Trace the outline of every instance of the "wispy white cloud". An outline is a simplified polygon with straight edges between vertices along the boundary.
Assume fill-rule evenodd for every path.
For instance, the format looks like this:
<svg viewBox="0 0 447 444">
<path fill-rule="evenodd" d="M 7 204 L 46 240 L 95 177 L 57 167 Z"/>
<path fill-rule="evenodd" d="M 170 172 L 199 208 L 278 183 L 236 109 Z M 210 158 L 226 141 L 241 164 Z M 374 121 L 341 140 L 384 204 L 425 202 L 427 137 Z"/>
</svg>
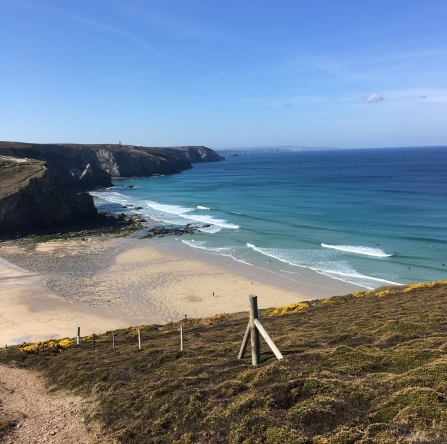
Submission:
<svg viewBox="0 0 447 444">
<path fill-rule="evenodd" d="M 376 82 L 380 79 L 388 81 L 402 76 L 402 72 L 411 73 L 413 78 L 437 78 L 442 79 L 447 73 L 447 65 L 439 62 L 447 57 L 447 47 L 434 47 L 415 50 L 391 51 L 383 51 L 379 49 L 369 52 L 331 53 L 333 54 L 309 55 L 304 54 L 295 56 L 280 64 L 263 69 L 265 74 L 284 75 L 302 75 L 310 72 L 314 77 L 318 73 L 326 78 L 346 82 L 372 80 Z"/>
<path fill-rule="evenodd" d="M 394 90 L 384 91 L 384 94 L 386 94 L 387 99 L 396 101 L 405 102 L 419 102 L 422 100 L 425 102 L 432 102 L 443 103 L 447 102 L 447 89 L 435 88 L 409 88 L 411 89 Z"/>
<path fill-rule="evenodd" d="M 39 11 L 44 13 L 57 15 L 68 18 L 74 21 L 85 25 L 93 29 L 101 31 L 121 37 L 121 38 L 130 42 L 135 45 L 140 47 L 160 58 L 167 59 L 168 58 L 146 42 L 133 34 L 121 28 L 86 17 L 70 12 L 53 9 L 44 7 L 30 3 L 7 0 L 0 0 L 1 2 L 9 4 Z"/>
<path fill-rule="evenodd" d="M 370 104 L 373 103 L 377 103 L 385 100 L 383 96 L 379 94 L 375 93 L 370 93 L 372 94 L 365 95 L 360 97 L 360 99 Z"/>
</svg>

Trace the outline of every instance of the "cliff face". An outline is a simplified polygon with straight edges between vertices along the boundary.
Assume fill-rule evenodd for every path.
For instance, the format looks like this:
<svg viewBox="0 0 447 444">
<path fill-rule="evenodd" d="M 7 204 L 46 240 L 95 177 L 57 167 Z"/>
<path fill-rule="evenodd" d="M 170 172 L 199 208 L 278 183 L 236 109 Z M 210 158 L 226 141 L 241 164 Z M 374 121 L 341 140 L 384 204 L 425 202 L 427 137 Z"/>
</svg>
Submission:
<svg viewBox="0 0 447 444">
<path fill-rule="evenodd" d="M 90 190 L 96 188 L 112 186 L 111 177 L 146 177 L 159 174 L 168 174 L 179 173 L 192 167 L 190 162 L 198 162 L 219 161 L 224 159 L 213 151 L 204 147 L 182 147 L 156 148 L 132 146 L 112 145 L 51 144 L 33 144 L 14 142 L 0 142 L 0 155 L 35 159 L 46 161 L 48 166 L 60 181 L 67 187 L 78 190 Z"/>
<path fill-rule="evenodd" d="M 44 163 L 35 160 L 17 162 L 17 160 L 0 158 L 0 234 L 40 228 L 46 228 L 66 225 L 82 220 L 95 218 L 98 214 L 91 196 L 87 194 L 79 195 L 66 189 Z"/>
<path fill-rule="evenodd" d="M 165 150 L 177 153 L 185 157 L 192 163 L 208 162 L 225 161 L 225 158 L 221 156 L 214 151 L 206 147 L 202 146 L 189 146 L 185 147 L 166 147 Z"/>
</svg>

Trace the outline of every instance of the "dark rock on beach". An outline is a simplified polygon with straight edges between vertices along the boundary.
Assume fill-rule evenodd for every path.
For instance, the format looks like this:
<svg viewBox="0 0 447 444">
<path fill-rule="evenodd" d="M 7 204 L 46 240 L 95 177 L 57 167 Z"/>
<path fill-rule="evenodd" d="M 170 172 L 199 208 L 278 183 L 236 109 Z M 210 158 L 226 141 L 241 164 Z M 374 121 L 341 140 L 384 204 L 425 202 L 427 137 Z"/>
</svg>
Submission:
<svg viewBox="0 0 447 444">
<path fill-rule="evenodd" d="M 167 235 L 176 235 L 180 236 L 184 234 L 196 234 L 201 232 L 199 228 L 191 226 L 191 224 L 186 224 L 183 228 L 175 227 L 159 227 L 153 228 L 147 232 L 147 234 L 143 237 L 150 237 L 159 236 L 161 237 Z M 211 225 L 205 225 L 200 228 L 205 228 Z"/>
</svg>

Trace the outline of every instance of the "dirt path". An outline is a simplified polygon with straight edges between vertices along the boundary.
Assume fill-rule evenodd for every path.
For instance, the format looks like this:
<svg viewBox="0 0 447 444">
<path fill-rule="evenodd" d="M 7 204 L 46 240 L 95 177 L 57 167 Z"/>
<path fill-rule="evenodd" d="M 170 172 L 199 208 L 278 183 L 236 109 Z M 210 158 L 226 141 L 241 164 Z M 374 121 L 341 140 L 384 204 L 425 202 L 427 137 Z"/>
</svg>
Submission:
<svg viewBox="0 0 447 444">
<path fill-rule="evenodd" d="M 92 443 L 78 414 L 82 398 L 66 395 L 49 393 L 42 377 L 27 370 L 17 369 L 0 366 L 0 417 L 17 421 L 17 426 L 12 433 L 3 438 L 3 443 L 25 444 L 44 443 L 81 444 Z"/>
</svg>

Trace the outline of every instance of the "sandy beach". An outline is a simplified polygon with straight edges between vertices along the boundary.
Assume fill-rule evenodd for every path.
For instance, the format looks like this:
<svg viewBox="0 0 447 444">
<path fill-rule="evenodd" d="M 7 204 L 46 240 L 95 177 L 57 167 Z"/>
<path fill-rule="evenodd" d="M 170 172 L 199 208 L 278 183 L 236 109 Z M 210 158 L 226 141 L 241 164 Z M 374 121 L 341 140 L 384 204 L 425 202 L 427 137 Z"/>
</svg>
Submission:
<svg viewBox="0 0 447 444">
<path fill-rule="evenodd" d="M 74 337 L 79 325 L 83 335 L 141 324 L 160 324 L 185 318 L 207 317 L 220 313 L 247 311 L 247 299 L 250 294 L 257 294 L 260 308 L 286 305 L 291 303 L 358 291 L 359 287 L 310 272 L 299 280 L 281 276 L 273 267 L 269 270 L 261 269 L 220 256 L 208 254 L 187 247 L 181 248 L 168 239 L 154 239 L 92 237 L 69 241 L 52 241 L 44 243 L 6 242 L 0 244 L 0 324 L 0 345 L 30 342 L 51 338 Z"/>
</svg>

